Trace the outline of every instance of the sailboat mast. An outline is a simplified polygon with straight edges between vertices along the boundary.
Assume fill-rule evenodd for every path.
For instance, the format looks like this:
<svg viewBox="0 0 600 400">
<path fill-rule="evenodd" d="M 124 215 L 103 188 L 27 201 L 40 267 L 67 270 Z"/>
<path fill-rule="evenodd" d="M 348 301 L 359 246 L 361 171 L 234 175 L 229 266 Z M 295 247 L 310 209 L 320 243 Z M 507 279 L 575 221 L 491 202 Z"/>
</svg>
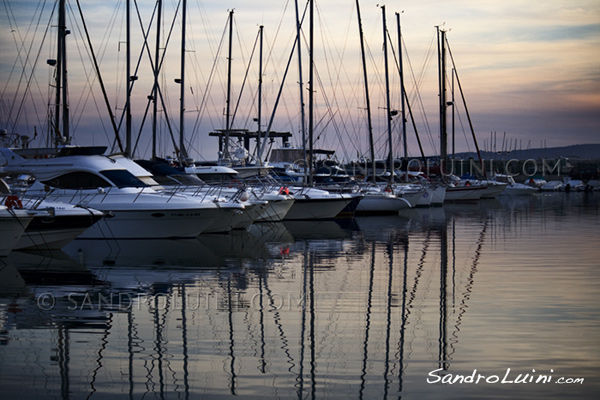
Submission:
<svg viewBox="0 0 600 400">
<path fill-rule="evenodd" d="M 404 161 L 406 164 L 406 180 L 408 180 L 408 158 L 407 143 L 406 120 L 405 92 L 404 77 L 403 63 L 402 44 L 401 25 L 400 18 L 400 13 L 396 13 L 397 26 L 398 36 L 399 70 L 400 83 L 401 87 L 401 97 L 402 127 L 403 139 L 404 157 Z"/>
<path fill-rule="evenodd" d="M 179 80 L 180 86 L 180 126 L 179 149 L 179 159 L 182 166 L 184 161 L 184 160 L 188 155 L 184 145 L 184 123 L 185 101 L 185 72 L 186 32 L 186 22 L 187 0 L 182 0 L 182 29 L 181 52 L 181 61 L 180 82 Z"/>
<path fill-rule="evenodd" d="M 125 152 L 127 156 L 132 157 L 132 127 L 131 104 L 131 51 L 130 53 L 131 45 L 131 23 L 130 19 L 131 15 L 131 1 L 127 0 L 126 3 L 126 108 L 125 112 L 126 122 L 126 141 Z"/>
<path fill-rule="evenodd" d="M 451 128 L 452 136 L 451 140 L 452 144 L 452 164 L 454 167 L 455 153 L 455 108 L 456 110 L 455 103 L 455 70 L 456 69 L 452 68 L 451 73 L 451 95 L 452 113 L 451 124 L 452 124 Z"/>
<path fill-rule="evenodd" d="M 446 109 L 446 94 L 445 90 L 446 84 L 445 73 L 446 75 L 445 67 L 446 59 L 445 52 L 446 54 L 445 45 L 445 31 L 436 26 L 438 34 L 438 57 L 439 89 L 440 124 L 440 161 L 441 173 L 443 174 L 447 165 L 447 132 Z"/>
<path fill-rule="evenodd" d="M 370 155 L 372 166 L 372 180 L 374 184 L 376 180 L 376 165 L 374 148 L 374 144 L 371 109 L 369 90 L 367 69 L 364 45 L 364 36 L 360 9 L 359 0 L 356 0 L 357 13 L 359 29 L 360 40 L 362 61 L 365 92 L 365 97 L 367 113 L 368 132 Z"/>
<path fill-rule="evenodd" d="M 234 10 L 230 10 L 229 17 L 229 43 L 228 56 L 227 79 L 226 109 L 226 120 L 225 127 L 226 131 L 225 133 L 224 150 L 223 155 L 225 158 L 229 158 L 229 135 L 231 127 L 230 124 L 230 114 L 231 92 L 232 51 L 233 24 L 233 16 Z"/>
<path fill-rule="evenodd" d="M 303 86 L 302 60 L 301 33 L 301 22 L 298 5 L 298 0 L 295 0 L 296 26 L 297 36 L 296 40 L 297 44 L 298 64 L 299 81 L 300 103 L 301 125 L 301 132 L 303 147 L 303 158 L 306 162 L 307 158 L 306 149 L 306 141 L 305 110 Z M 306 181 L 306 165 L 305 163 L 304 174 L 304 181 Z"/>
<path fill-rule="evenodd" d="M 259 51 L 259 62 L 258 97 L 257 124 L 257 149 L 260 149 L 261 145 L 262 131 L 261 133 L 262 110 L 262 100 L 263 68 L 263 34 L 264 26 L 260 24 L 259 29 L 260 42 Z"/>
<path fill-rule="evenodd" d="M 59 4 L 58 23 L 57 48 L 56 76 L 55 80 L 56 86 L 55 103 L 55 131 L 57 135 L 57 139 L 67 145 L 70 141 L 69 132 L 69 114 L 67 96 L 67 78 L 66 55 L 66 36 L 68 32 L 66 28 L 65 15 L 65 0 L 60 0 Z M 62 130 L 61 128 L 62 121 Z"/>
<path fill-rule="evenodd" d="M 309 117 L 309 125 L 308 129 L 309 137 L 309 149 L 308 166 L 309 170 L 308 181 L 309 186 L 313 186 L 313 155 L 314 151 L 313 147 L 314 125 L 314 47 L 314 0 L 309 0 L 310 7 L 309 26 Z"/>
<path fill-rule="evenodd" d="M 383 19 L 383 40 L 385 75 L 386 97 L 387 120 L 388 140 L 388 144 L 389 148 L 388 153 L 388 157 L 390 172 L 390 182 L 394 182 L 394 167 L 393 150 L 392 127 L 391 120 L 392 122 L 392 111 L 390 105 L 389 73 L 388 61 L 387 42 L 387 28 L 386 21 L 385 6 L 381 6 Z"/>
<path fill-rule="evenodd" d="M 486 176 L 486 172 L 484 167 L 484 163 L 479 147 L 468 108 L 467 106 L 465 97 L 462 88 L 452 53 L 451 49 L 448 42 L 446 37 L 446 42 L 448 50 L 449 55 L 452 63 L 454 74 L 455 79 L 456 77 L 456 83 L 460 92 L 463 105 L 464 105 L 466 115 L 469 125 L 474 143 L 479 160 L 481 164 L 481 168 L 483 172 L 484 177 Z M 453 105 L 454 103 L 454 94 L 453 96 Z"/>
<path fill-rule="evenodd" d="M 158 0 L 157 6 L 158 12 L 157 18 L 156 33 L 155 61 L 154 76 L 154 84 L 152 97 L 153 105 L 153 114 L 152 137 L 152 160 L 155 160 L 157 156 L 157 128 L 158 106 L 157 102 L 158 92 L 158 87 L 160 50 L 160 32 L 161 28 L 162 6 L 162 0 Z"/>
</svg>

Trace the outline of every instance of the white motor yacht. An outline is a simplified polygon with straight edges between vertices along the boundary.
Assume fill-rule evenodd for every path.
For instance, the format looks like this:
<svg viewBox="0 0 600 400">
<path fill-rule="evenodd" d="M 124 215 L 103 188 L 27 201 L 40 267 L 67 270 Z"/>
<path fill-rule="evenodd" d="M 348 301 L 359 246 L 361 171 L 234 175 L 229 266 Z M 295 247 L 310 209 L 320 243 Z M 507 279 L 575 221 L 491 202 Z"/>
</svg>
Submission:
<svg viewBox="0 0 600 400">
<path fill-rule="evenodd" d="M 243 204 L 218 204 L 211 198 L 198 199 L 175 193 L 169 194 L 157 192 L 139 180 L 129 171 L 117 162 L 101 155 L 105 148 L 100 148 L 95 151 L 86 148 L 68 147 L 60 151 L 56 156 L 48 158 L 23 158 L 14 151 L 6 148 L 0 149 L 0 170 L 5 173 L 27 174 L 35 177 L 35 181 L 27 192 L 31 194 L 45 195 L 48 200 L 87 207 L 106 212 L 106 216 L 86 230 L 80 237 L 98 239 L 113 238 L 117 239 L 195 237 L 207 229 L 223 215 L 222 209 L 244 210 Z"/>
<path fill-rule="evenodd" d="M 27 249 L 56 250 L 60 249 L 79 236 L 104 216 L 104 213 L 97 210 L 65 203 L 52 202 L 45 199 L 37 199 L 24 196 L 22 199 L 23 208 L 30 211 L 35 211 L 33 218 L 22 236 L 13 249 Z"/>
<path fill-rule="evenodd" d="M 283 220 L 319 220 L 335 218 L 347 205 L 353 201 L 353 195 L 349 194 L 334 194 L 324 190 L 308 187 L 293 186 L 284 188 L 286 194 L 293 196 L 294 202 Z"/>
<path fill-rule="evenodd" d="M 410 202 L 402 197 L 395 195 L 391 189 L 386 190 L 376 185 L 371 185 L 362 188 L 361 192 L 364 197 L 360 200 L 355 213 L 359 215 L 397 214 L 400 210 L 410 208 L 412 207 Z"/>
<path fill-rule="evenodd" d="M 507 195 L 514 196 L 531 195 L 538 192 L 537 188 L 527 185 L 515 182 L 514 178 L 510 175 L 500 174 L 496 174 L 494 178 L 495 181 L 503 183 L 507 185 L 503 193 Z"/>
</svg>

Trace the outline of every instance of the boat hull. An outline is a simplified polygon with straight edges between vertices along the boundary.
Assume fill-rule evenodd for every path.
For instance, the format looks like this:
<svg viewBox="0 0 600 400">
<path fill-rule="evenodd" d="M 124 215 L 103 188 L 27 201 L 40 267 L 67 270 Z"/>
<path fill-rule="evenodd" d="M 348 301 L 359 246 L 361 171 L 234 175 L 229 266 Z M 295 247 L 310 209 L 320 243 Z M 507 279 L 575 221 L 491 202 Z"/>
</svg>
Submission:
<svg viewBox="0 0 600 400">
<path fill-rule="evenodd" d="M 256 221 L 261 222 L 279 222 L 283 220 L 286 216 L 293 205 L 295 200 L 292 198 L 288 199 L 282 200 L 269 201 L 267 206 Z"/>
<path fill-rule="evenodd" d="M 105 217 L 89 228 L 78 237 L 82 239 L 148 239 L 171 238 L 194 238 L 209 228 L 222 214 L 218 208 L 212 209 L 194 209 L 158 211 L 154 210 L 117 210 L 113 211 L 107 210 L 111 215 Z"/>
<path fill-rule="evenodd" d="M 532 195 L 538 192 L 538 189 L 525 185 L 510 185 L 505 189 L 506 190 L 502 193 L 511 196 L 525 196 Z"/>
<path fill-rule="evenodd" d="M 336 217 L 347 205 L 352 199 L 350 196 L 346 197 L 340 196 L 320 198 L 310 198 L 303 196 L 299 196 L 294 202 L 284 219 L 285 221 L 296 220 L 312 220 L 331 219 Z"/>
<path fill-rule="evenodd" d="M 0 256 L 6 256 L 13 250 L 23 234 L 26 228 L 32 220 L 33 216 L 28 216 L 24 210 L 8 210 L 5 206 L 0 206 Z"/>
<path fill-rule="evenodd" d="M 32 248 L 50 250 L 56 250 L 60 249 L 87 230 L 91 226 L 103 217 L 100 215 L 89 215 L 35 217 L 17 243 L 14 249 L 25 249 Z"/>
<path fill-rule="evenodd" d="M 360 201 L 356 210 L 356 215 L 370 215 L 393 214 L 397 214 L 400 210 L 410 208 L 411 204 L 405 199 L 394 195 L 380 194 L 366 194 Z"/>
<path fill-rule="evenodd" d="M 459 187 L 447 187 L 445 195 L 445 201 L 448 202 L 478 201 L 480 199 L 486 188 L 485 186 L 477 187 L 471 187 L 461 186 Z"/>
</svg>

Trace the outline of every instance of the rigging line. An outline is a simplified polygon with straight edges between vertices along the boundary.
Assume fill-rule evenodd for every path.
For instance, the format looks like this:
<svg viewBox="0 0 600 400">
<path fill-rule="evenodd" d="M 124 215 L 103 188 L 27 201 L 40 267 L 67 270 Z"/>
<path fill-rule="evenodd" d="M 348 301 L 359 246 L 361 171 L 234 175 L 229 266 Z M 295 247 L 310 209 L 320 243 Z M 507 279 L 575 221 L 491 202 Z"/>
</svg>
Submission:
<svg viewBox="0 0 600 400">
<path fill-rule="evenodd" d="M 339 68 L 334 70 L 335 79 L 332 78 L 331 73 L 330 64 L 326 58 L 327 71 L 330 78 L 330 81 L 335 83 L 333 94 L 333 103 L 337 107 L 337 111 L 333 114 L 339 114 L 339 110 L 346 109 L 350 109 L 348 102 L 348 100 L 345 100 L 344 107 L 340 107 L 337 94 L 340 89 L 341 91 L 343 100 L 349 98 L 343 92 L 344 87 L 341 83 L 341 72 L 343 72 L 345 77 L 348 79 L 349 75 L 345 67 L 345 63 L 341 62 L 339 64 Z M 339 127 L 338 121 L 334 121 L 334 126 L 346 160 L 350 158 L 345 143 L 346 142 L 342 136 L 341 130 Z M 345 50 L 347 49 L 347 40 L 350 36 L 349 32 L 351 23 L 349 22 L 346 29 L 346 33 L 344 36 L 346 39 L 342 47 L 342 51 L 337 54 L 340 60 L 344 59 Z M 344 131 L 348 132 L 346 121 L 349 117 L 347 116 L 340 116 L 342 126 Z M 323 25 L 327 29 L 327 24 L 320 24 L 323 38 L 325 38 L 323 31 Z M 333 47 L 331 46 L 323 46 L 324 49 Z M 318 7 L 319 17 L 322 16 Z M 350 22 L 351 18 L 348 19 Z"/>
<path fill-rule="evenodd" d="M 227 22 L 224 27 L 223 32 L 221 36 L 221 40 L 217 48 L 217 51 L 213 59 L 213 63 L 206 86 L 206 88 L 203 94 L 200 105 L 191 135 L 190 142 L 192 142 L 196 135 L 198 131 L 201 120 L 202 115 L 206 112 L 206 101 L 210 98 L 209 94 L 212 88 L 213 81 L 214 75 L 217 70 L 218 58 L 223 48 L 228 25 Z"/>
<path fill-rule="evenodd" d="M 279 22 L 275 30 L 274 36 L 276 39 L 279 35 L 282 25 L 283 25 L 284 17 L 286 11 L 290 0 L 287 0 L 283 8 L 279 18 Z M 269 50 L 265 59 L 265 65 L 269 64 L 273 55 L 273 53 L 275 42 L 272 42 L 274 43 L 270 46 L 268 46 Z M 266 39 L 267 43 L 269 42 Z"/>
<path fill-rule="evenodd" d="M 162 90 L 160 85 L 157 85 L 157 91 L 159 95 L 163 109 L 164 117 L 164 121 L 166 122 L 167 126 L 171 139 L 174 149 L 178 152 L 178 148 L 177 141 L 174 135 L 164 98 Z M 176 17 L 182 0 L 179 0 L 175 12 L 164 47 L 165 49 L 162 54 L 160 62 L 158 71 L 162 70 L 162 66 L 166 55 L 166 50 L 169 44 L 171 37 L 175 25 Z M 163 74 L 163 79 L 165 79 L 164 76 Z"/>
<path fill-rule="evenodd" d="M 233 113 L 231 117 L 231 121 L 230 125 L 233 126 L 235 119 L 241 100 L 248 77 L 251 65 L 260 36 L 258 32 L 248 61 L 247 66 L 240 90 L 236 104 L 234 108 Z"/>
<path fill-rule="evenodd" d="M 73 109 L 69 114 L 69 123 L 73 131 L 76 131 L 83 116 L 83 112 L 79 111 L 86 108 L 88 100 L 92 94 L 92 84 L 90 81 L 91 72 L 86 68 L 82 51 L 80 46 L 80 42 L 76 39 L 74 40 L 81 64 L 84 71 L 85 81 L 86 86 L 90 89 L 85 96 L 82 90 L 75 106 L 73 104 L 70 100 L 67 106 L 69 110 Z M 77 29 L 77 33 L 82 37 L 81 33 L 81 29 L 77 22 L 71 3 L 67 3 L 69 13 L 65 16 L 70 18 L 68 22 Z M 70 99 L 70 91 L 63 100 L 66 104 L 68 99 Z M 63 86 L 66 86 L 67 90 L 69 89 L 67 82 L 63 82 Z M 75 120 L 75 115 L 80 116 Z M 62 62 L 66 63 L 66 59 Z"/>
<path fill-rule="evenodd" d="M 321 79 L 320 75 L 317 69 L 316 74 L 315 73 L 317 82 L 323 93 L 323 95 L 326 105 L 327 111 L 315 125 L 314 130 L 316 131 L 320 129 L 321 130 L 315 139 L 315 141 L 320 140 L 326 129 L 329 124 L 332 123 L 334 129 L 340 141 L 340 145 L 343 151 L 346 158 L 349 158 L 347 150 L 344 141 L 342 138 L 337 122 L 335 118 L 339 111 L 339 109 L 334 112 L 328 97 L 326 93 L 325 88 Z M 320 126 L 324 119 L 329 116 L 328 120 L 321 129 Z"/>
<path fill-rule="evenodd" d="M 408 64 L 410 73 L 414 86 L 414 92 L 412 96 L 412 101 L 416 101 L 417 106 L 423 120 L 430 143 L 432 149 L 436 149 L 435 143 L 433 139 L 431 128 L 425 110 L 423 101 L 420 92 L 419 88 L 420 86 L 414 73 L 414 69 L 409 55 L 406 52 L 406 60 Z M 410 99 L 406 98 L 409 104 L 411 103 Z"/>
<path fill-rule="evenodd" d="M 340 141 L 345 157 L 348 158 L 348 153 L 334 117 L 338 112 L 333 112 L 332 104 L 326 93 L 325 86 L 315 65 L 316 79 L 323 95 L 323 97 L 326 104 L 327 111 L 315 125 L 314 130 L 318 130 L 320 123 L 326 118 L 329 113 L 330 116 L 329 121 L 325 125 L 314 141 L 318 141 L 325 132 L 326 127 L 332 122 L 335 130 Z M 330 78 L 331 78 L 331 69 L 327 51 L 325 50 L 324 51 L 326 69 Z M 324 24 L 320 23 L 321 32 L 322 44 L 321 48 L 325 49 L 330 46 L 325 46 L 324 40 L 325 36 L 323 29 Z M 318 6 L 317 11 L 320 22 L 322 21 L 322 15 Z M 334 101 L 336 100 L 336 92 L 335 85 L 332 89 Z M 329 80 L 332 82 L 335 80 L 331 79 Z M 336 76 L 337 74 L 339 71 L 336 71 Z"/>
<path fill-rule="evenodd" d="M 20 86 L 26 71 L 26 66 L 28 62 L 31 50 L 26 51 L 27 57 L 24 63 L 21 56 L 22 51 L 24 51 L 24 44 L 25 40 L 21 37 L 16 18 L 9 3 L 5 0 L 4 5 L 9 24 L 10 32 L 14 34 L 12 36 L 17 52 L 17 56 L 15 59 L 3 89 L 0 95 L 0 104 L 5 104 L 4 100 L 5 94 L 8 94 L 8 84 L 13 83 L 12 76 L 17 66 L 20 60 L 21 68 L 21 73 L 16 87 L 14 93 L 14 98 L 11 103 L 10 110 L 6 109 L 6 116 L 8 120 L 13 114 L 14 107 L 17 102 L 18 95 Z M 29 48 L 33 47 L 33 39 Z M 27 97 L 27 92 L 25 92 L 23 97 Z M 27 33 L 32 25 L 31 21 Z M 36 12 L 32 18 L 35 19 Z M 17 41 L 17 34 L 19 37 L 19 41 Z M 41 12 L 39 18 L 41 20 Z M 38 27 L 39 25 L 39 19 L 38 21 Z"/>
<path fill-rule="evenodd" d="M 272 126 L 283 89 L 286 77 L 290 67 L 295 51 L 297 45 L 300 38 L 296 37 L 292 47 L 282 79 L 276 99 L 271 114 L 267 128 L 265 132 L 261 147 L 258 153 L 258 161 L 262 160 Z"/>
<path fill-rule="evenodd" d="M 409 100 L 408 95 L 406 89 L 406 85 L 403 86 L 405 87 L 404 94 L 404 98 L 413 127 L 421 156 L 424 162 L 426 161 L 424 152 L 421 141 L 414 118 L 412 110 L 411 103 Z M 401 36 L 401 47 L 400 51 L 405 50 L 402 52 L 403 58 L 404 56 L 403 60 L 406 59 L 410 61 L 409 58 L 406 44 L 404 40 L 403 36 Z M 403 117 L 406 118 L 406 116 Z"/>
<path fill-rule="evenodd" d="M 147 41 L 151 29 L 145 30 L 139 8 L 136 0 L 134 0 L 134 3 L 143 38 L 143 42 L 146 46 L 142 45 L 142 47 L 138 58 L 133 76 L 137 76 L 141 63 L 144 54 L 144 50 L 148 50 Z M 142 131 L 149 107 L 149 101 L 139 129 L 136 140 L 136 147 L 133 147 L 131 156 L 133 156 L 142 133 Z M 126 104 L 122 111 L 118 126 L 119 131 L 120 130 L 125 116 L 128 104 Z M 153 25 L 154 18 L 156 14 L 158 3 L 156 3 L 150 18 L 149 26 Z M 130 94 L 136 81 L 130 81 L 130 77 L 125 77 L 129 80 L 128 89 Z M 114 151 L 114 142 L 111 150 Z M 150 61 L 152 65 L 152 60 L 150 60 Z"/>
<path fill-rule="evenodd" d="M 466 116 L 468 120 L 470 129 L 472 134 L 473 141 L 477 152 L 478 157 L 481 163 L 484 177 L 485 177 L 485 169 L 483 163 L 484 163 L 482 158 L 480 152 L 477 140 L 470 115 L 467 106 L 466 101 L 460 80 L 456 69 L 456 65 L 451 51 L 447 37 L 446 36 L 446 41 L 448 52 L 450 56 L 454 70 L 455 75 L 465 110 Z"/>
<path fill-rule="evenodd" d="M 54 7 L 43 35 L 37 55 L 33 64 L 31 67 L 31 74 L 27 80 L 26 88 L 18 108 L 14 121 L 13 125 L 11 130 L 14 132 L 19 119 L 21 114 L 24 110 L 27 93 L 29 93 L 32 80 L 36 82 L 41 96 L 41 89 L 37 83 L 34 73 L 48 32 L 51 25 L 52 18 L 54 14 Z M 16 102 L 18 90 L 22 77 L 19 80 L 19 84 L 15 93 L 14 99 L 12 104 L 14 105 Z M 36 26 L 40 26 L 39 22 L 43 13 L 43 7 L 40 11 L 38 21 Z M 33 40 L 32 40 L 30 48 L 27 52 L 27 60 L 29 59 L 29 55 L 33 46 Z M 24 76 L 27 62 L 26 60 L 25 64 L 22 63 L 23 68 L 21 74 Z M 36 103 L 33 101 L 33 105 L 35 112 L 36 116 L 38 115 Z M 9 115 L 14 115 L 12 106 Z M 18 58 L 20 59 L 20 50 L 18 50 L 19 56 Z M 10 80 L 7 80 L 7 85 L 9 84 Z M 15 32 L 19 33 L 18 28 Z M 31 28 L 28 28 L 28 33 Z M 17 45 L 15 38 L 15 45 Z M 38 122 L 40 119 L 38 116 Z M 24 39 L 21 40 L 24 42 Z M 11 11 L 12 14 L 12 8 Z M 15 62 L 16 65 L 16 59 Z M 11 73 L 12 76 L 12 70 Z"/>
<path fill-rule="evenodd" d="M 466 130 L 464 125 L 463 120 L 460 113 L 456 112 L 456 115 L 458 119 L 467 147 L 468 152 L 471 152 L 471 150 L 469 142 L 467 138 L 467 135 Z"/>
<path fill-rule="evenodd" d="M 87 27 L 84 18 L 83 13 L 81 9 L 79 0 L 76 1 L 78 7 L 81 18 L 86 36 L 88 40 L 89 50 L 91 54 L 96 71 L 97 75 L 103 94 L 107 109 L 109 113 L 110 121 L 116 137 L 121 153 L 124 150 L 122 144 L 115 121 L 114 115 L 111 108 L 106 91 L 99 68 L 89 35 Z"/>
<path fill-rule="evenodd" d="M 76 130 L 84 117 L 84 113 L 79 111 L 85 109 L 90 98 L 91 97 L 99 116 L 102 114 L 95 98 L 93 88 L 93 82 L 98 78 L 101 82 L 101 77 L 98 71 L 95 75 L 93 69 L 87 70 L 84 60 L 83 53 L 85 52 L 90 60 L 94 59 L 90 54 L 91 46 L 91 42 L 89 42 L 90 48 L 83 46 L 84 52 L 82 52 L 80 42 L 76 40 L 75 43 L 81 63 L 85 73 L 86 80 L 86 84 L 89 90 L 84 98 L 84 93 L 82 92 L 74 109 L 74 112 L 70 113 L 72 127 Z M 77 21 L 71 4 L 69 4 L 70 17 L 71 19 L 69 22 L 76 28 L 81 40 L 84 41 L 83 37 L 82 30 Z M 103 118 L 99 118 L 105 131 L 106 133 L 106 129 L 104 125 Z M 112 111 L 110 104 L 107 104 L 107 108 Z M 78 115 L 78 119 L 75 119 L 74 115 Z M 81 15 L 84 25 L 83 15 Z M 113 124 L 113 130 L 115 127 L 114 122 Z M 104 100 L 108 101 L 106 96 Z M 93 80 L 89 79 L 93 76 Z"/>
<path fill-rule="evenodd" d="M 160 85 L 156 85 L 156 90 L 160 98 L 163 109 L 164 117 L 174 148 L 177 149 L 177 145 L 175 136 L 174 136 L 170 121 L 166 107 L 165 102 L 162 91 Z M 146 48 L 150 63 L 152 67 L 154 74 L 161 69 L 166 55 L 166 51 L 164 51 L 160 59 L 153 63 L 151 52 L 148 45 L 147 38 L 145 38 L 143 45 Z M 167 38 L 165 42 L 165 49 L 167 48 L 172 34 L 176 18 L 174 15 Z M 180 1 L 174 14 L 176 15 L 179 7 Z M 143 127 L 142 125 L 140 128 L 140 135 Z M 150 103 L 152 99 L 148 99 L 148 103 Z M 137 2 L 136 4 L 136 10 L 137 8 Z M 161 29 L 158 26 L 157 29 Z M 154 64 L 158 63 L 158 65 Z"/>
<path fill-rule="evenodd" d="M 72 117 L 72 121 L 75 125 L 75 130 L 83 118 L 83 113 L 76 110 L 85 109 L 85 108 L 90 97 L 91 96 L 99 116 L 103 115 L 102 114 L 94 96 L 93 83 L 90 79 L 90 76 L 94 75 L 94 82 L 97 76 L 100 83 L 103 93 L 106 106 L 111 117 L 113 131 L 116 132 L 116 126 L 108 98 L 94 53 L 81 8 L 78 3 L 79 12 L 89 46 L 89 48 L 84 46 L 84 49 L 89 59 L 93 62 L 96 69 L 86 70 L 81 48 L 78 41 L 75 42 L 76 44 L 81 63 L 85 71 L 86 83 L 89 89 L 84 99 L 83 92 L 81 95 L 75 109 L 76 111 L 70 115 L 80 115 L 76 122 L 74 117 Z M 84 40 L 81 27 L 79 25 L 78 21 L 75 17 L 75 13 L 70 3 L 69 6 L 70 16 L 72 20 L 70 21 L 76 29 L 82 40 Z M 103 118 L 99 118 L 106 133 L 107 129 L 104 127 Z M 114 23 L 115 17 L 110 19 Z M 95 70 L 96 74 L 93 75 Z"/>
</svg>

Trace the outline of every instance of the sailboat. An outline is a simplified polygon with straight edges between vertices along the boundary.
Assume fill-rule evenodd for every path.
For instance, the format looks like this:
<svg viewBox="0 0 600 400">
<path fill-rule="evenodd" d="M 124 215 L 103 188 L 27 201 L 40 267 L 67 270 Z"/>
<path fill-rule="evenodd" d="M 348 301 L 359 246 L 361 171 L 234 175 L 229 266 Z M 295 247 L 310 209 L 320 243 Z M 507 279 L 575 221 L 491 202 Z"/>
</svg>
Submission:
<svg viewBox="0 0 600 400">
<path fill-rule="evenodd" d="M 445 177 L 451 177 L 445 174 L 446 169 L 449 163 L 447 144 L 448 137 L 447 126 L 447 107 L 455 105 L 451 102 L 447 102 L 446 92 L 446 31 L 437 26 L 436 28 L 438 37 L 438 68 L 439 90 L 440 128 L 440 173 Z M 488 184 L 470 185 L 461 185 L 456 181 L 451 181 L 446 189 L 445 198 L 445 202 L 464 201 L 477 201 L 486 193 Z M 477 146 L 478 154 L 479 150 Z"/>
</svg>

